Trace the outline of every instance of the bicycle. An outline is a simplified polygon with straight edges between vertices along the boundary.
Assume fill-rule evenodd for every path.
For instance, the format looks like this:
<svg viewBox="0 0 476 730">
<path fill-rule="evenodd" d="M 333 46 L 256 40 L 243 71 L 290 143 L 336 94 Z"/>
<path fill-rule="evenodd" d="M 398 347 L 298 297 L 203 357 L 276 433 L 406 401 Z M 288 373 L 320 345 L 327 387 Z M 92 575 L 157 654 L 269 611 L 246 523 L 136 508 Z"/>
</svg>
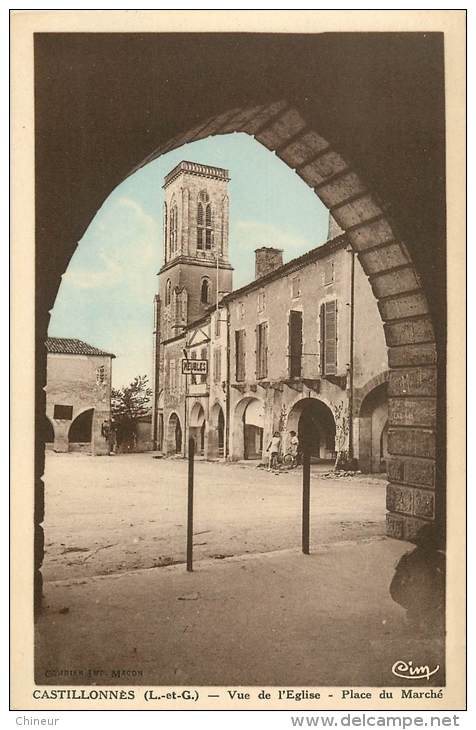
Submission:
<svg viewBox="0 0 476 730">
<path fill-rule="evenodd" d="M 299 464 L 298 455 L 293 454 L 292 452 L 288 451 L 280 459 L 281 463 L 288 468 L 292 469 L 296 468 Z"/>
</svg>

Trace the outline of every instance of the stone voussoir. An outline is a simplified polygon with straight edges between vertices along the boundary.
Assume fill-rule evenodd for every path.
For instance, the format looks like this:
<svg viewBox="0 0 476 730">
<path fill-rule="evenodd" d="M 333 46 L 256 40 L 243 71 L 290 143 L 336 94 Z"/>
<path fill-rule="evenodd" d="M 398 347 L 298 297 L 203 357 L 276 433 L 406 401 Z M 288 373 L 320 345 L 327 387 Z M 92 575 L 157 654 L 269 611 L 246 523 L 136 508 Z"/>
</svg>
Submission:
<svg viewBox="0 0 476 730">
<path fill-rule="evenodd" d="M 279 101 L 266 106 L 254 116 L 252 117 L 242 124 L 240 131 L 253 135 L 259 131 L 267 122 L 282 111 L 287 107 L 287 102 L 283 101 Z"/>
<path fill-rule="evenodd" d="M 329 146 L 327 141 L 314 132 L 310 131 L 305 133 L 296 140 L 292 141 L 289 145 L 277 152 L 277 155 L 293 169 L 303 164 Z"/>
<path fill-rule="evenodd" d="M 377 274 L 371 278 L 371 283 L 374 293 L 377 298 L 390 296 L 414 290 L 419 288 L 419 282 L 416 274 L 412 266 L 406 266 L 403 268 L 399 269 Z"/>
<path fill-rule="evenodd" d="M 374 275 L 409 263 L 409 259 L 407 253 L 399 242 L 393 242 L 377 249 L 372 249 L 359 253 L 359 259 L 364 269 L 368 275 Z"/>
<path fill-rule="evenodd" d="M 382 215 L 382 211 L 371 194 L 367 194 L 338 208 L 333 214 L 333 216 L 341 228 L 345 230 L 349 227 L 359 224 L 377 217 L 377 216 Z"/>
<path fill-rule="evenodd" d="M 416 316 L 420 316 L 428 314 L 428 305 L 425 297 L 422 292 L 418 292 L 379 301 L 378 305 L 380 313 L 384 322 Z"/>
<path fill-rule="evenodd" d="M 434 488 L 435 482 L 435 460 L 398 457 L 391 455 L 387 462 L 387 471 L 390 482 L 426 488 Z"/>
<path fill-rule="evenodd" d="M 275 150 L 289 139 L 293 137 L 305 128 L 305 122 L 302 118 L 297 110 L 292 109 L 288 109 L 278 118 L 256 135 L 256 140 L 271 150 Z"/>
<path fill-rule="evenodd" d="M 432 430 L 399 428 L 389 428 L 388 433 L 388 446 L 390 454 L 428 458 L 435 458 L 436 449 L 435 432 Z"/>
<path fill-rule="evenodd" d="M 340 204 L 347 200 L 353 195 L 364 194 L 366 189 L 364 184 L 355 172 L 350 171 L 325 185 L 319 187 L 317 191 L 318 196 L 327 207 L 331 208 Z"/>
<path fill-rule="evenodd" d="M 395 322 L 385 323 L 384 326 L 387 344 L 390 348 L 401 345 L 408 345 L 420 343 L 429 343 L 434 342 L 434 331 L 431 319 L 427 316 L 416 319 L 411 319 Z M 422 356 L 425 351 L 422 347 L 419 351 Z"/>
<path fill-rule="evenodd" d="M 350 231 L 347 235 L 356 251 L 362 251 L 385 243 L 394 241 L 395 237 L 389 222 L 383 218 L 376 221 L 371 222 L 364 226 L 360 227 L 354 231 Z"/>
<path fill-rule="evenodd" d="M 435 367 L 418 367 L 414 368 L 403 368 L 396 371 L 392 371 L 389 376 L 388 393 L 389 397 L 396 396 L 436 396 L 437 390 L 437 373 Z"/>
<path fill-rule="evenodd" d="M 427 397 L 416 397 L 412 398 L 408 397 L 390 397 L 388 403 L 388 412 L 389 426 L 420 426 L 434 428 L 436 425 L 436 399 Z"/>
<path fill-rule="evenodd" d="M 341 156 L 333 150 L 329 150 L 310 163 L 301 167 L 298 171 L 299 176 L 310 186 L 314 187 L 325 181 L 328 178 L 338 173 L 347 168 L 347 164 Z"/>
</svg>

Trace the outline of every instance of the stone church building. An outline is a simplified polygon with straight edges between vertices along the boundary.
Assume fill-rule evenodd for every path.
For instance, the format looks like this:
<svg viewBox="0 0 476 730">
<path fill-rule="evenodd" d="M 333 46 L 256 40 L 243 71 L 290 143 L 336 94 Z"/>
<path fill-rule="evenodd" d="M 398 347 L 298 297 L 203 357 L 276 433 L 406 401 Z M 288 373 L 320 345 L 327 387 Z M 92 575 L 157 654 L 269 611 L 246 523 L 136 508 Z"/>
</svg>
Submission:
<svg viewBox="0 0 476 730">
<path fill-rule="evenodd" d="M 154 358 L 155 363 L 152 435 L 154 446 L 165 454 L 185 455 L 189 436 L 194 436 L 197 452 L 209 459 L 262 460 L 273 431 L 280 430 L 285 451 L 291 430 L 297 431 L 301 443 L 309 446 L 314 460 L 334 462 L 338 452 L 355 461 L 363 472 L 377 472 L 386 470 L 387 446 L 387 396 L 388 362 L 382 322 L 370 284 L 347 240 L 331 221 L 329 241 L 284 264 L 281 250 L 266 245 L 255 251 L 255 280 L 234 291 L 229 256 L 229 223 L 228 170 L 184 160 L 165 177 L 164 230 L 165 261 L 159 273 L 159 292 L 155 299 Z"/>
</svg>

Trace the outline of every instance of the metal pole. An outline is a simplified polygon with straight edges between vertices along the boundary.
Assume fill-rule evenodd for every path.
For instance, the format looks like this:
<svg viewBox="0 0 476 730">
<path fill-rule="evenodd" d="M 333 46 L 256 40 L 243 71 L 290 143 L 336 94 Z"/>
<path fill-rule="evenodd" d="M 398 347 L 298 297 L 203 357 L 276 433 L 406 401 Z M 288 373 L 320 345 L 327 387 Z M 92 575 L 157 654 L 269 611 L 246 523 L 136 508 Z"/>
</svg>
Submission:
<svg viewBox="0 0 476 730">
<path fill-rule="evenodd" d="M 195 442 L 193 438 L 189 438 L 188 445 L 188 494 L 187 517 L 187 571 L 192 573 L 193 551 L 193 499 L 194 477 L 194 460 Z"/>
<path fill-rule="evenodd" d="M 310 540 L 310 451 L 309 447 L 305 447 L 303 454 L 303 485 L 302 508 L 302 553 L 309 556 L 310 550 L 309 546 Z"/>
</svg>

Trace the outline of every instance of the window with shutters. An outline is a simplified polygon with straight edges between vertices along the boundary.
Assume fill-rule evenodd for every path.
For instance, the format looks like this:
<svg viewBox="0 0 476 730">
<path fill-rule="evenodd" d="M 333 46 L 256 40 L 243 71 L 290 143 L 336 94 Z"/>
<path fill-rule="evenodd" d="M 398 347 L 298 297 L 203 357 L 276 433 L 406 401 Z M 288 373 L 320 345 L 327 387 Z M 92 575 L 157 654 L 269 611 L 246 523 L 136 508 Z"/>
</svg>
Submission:
<svg viewBox="0 0 476 730">
<path fill-rule="evenodd" d="M 321 364 L 321 375 L 333 375 L 337 374 L 337 302 L 334 300 L 322 304 L 320 311 L 320 321 L 321 333 L 320 342 Z"/>
<path fill-rule="evenodd" d="M 235 330 L 235 375 L 237 383 L 245 380 L 245 344 L 246 334 L 245 330 Z"/>
<path fill-rule="evenodd" d="M 262 379 L 267 377 L 268 373 L 268 322 L 263 322 L 256 327 L 256 375 L 257 379 Z"/>
<path fill-rule="evenodd" d="M 289 320 L 289 376 L 292 378 L 301 376 L 302 372 L 302 311 L 290 311 Z"/>
<path fill-rule="evenodd" d="M 191 376 L 191 384 L 194 385 L 197 383 L 197 377 L 196 375 L 192 373 Z M 196 360 L 197 358 L 197 354 L 195 350 L 191 352 L 191 358 L 192 360 Z"/>
<path fill-rule="evenodd" d="M 202 348 L 201 351 L 200 355 L 200 359 L 205 360 L 207 360 L 207 348 Z M 200 374 L 200 382 L 202 383 L 206 383 L 207 379 L 207 375 L 205 373 L 201 373 L 203 374 Z"/>
<path fill-rule="evenodd" d="M 300 297 L 301 293 L 300 281 L 300 277 L 294 277 L 292 280 L 292 298 L 296 298 Z"/>
<path fill-rule="evenodd" d="M 265 309 L 265 303 L 266 305 L 265 296 L 265 291 L 263 290 L 258 293 L 258 312 L 263 312 Z"/>
<path fill-rule="evenodd" d="M 221 351 L 217 347 L 214 351 L 214 361 L 213 365 L 214 369 L 214 376 L 213 378 L 216 383 L 220 382 L 221 378 Z"/>
<path fill-rule="evenodd" d="M 324 285 L 331 284 L 334 280 L 334 261 L 329 261 L 324 263 L 323 268 L 323 281 Z"/>
</svg>

